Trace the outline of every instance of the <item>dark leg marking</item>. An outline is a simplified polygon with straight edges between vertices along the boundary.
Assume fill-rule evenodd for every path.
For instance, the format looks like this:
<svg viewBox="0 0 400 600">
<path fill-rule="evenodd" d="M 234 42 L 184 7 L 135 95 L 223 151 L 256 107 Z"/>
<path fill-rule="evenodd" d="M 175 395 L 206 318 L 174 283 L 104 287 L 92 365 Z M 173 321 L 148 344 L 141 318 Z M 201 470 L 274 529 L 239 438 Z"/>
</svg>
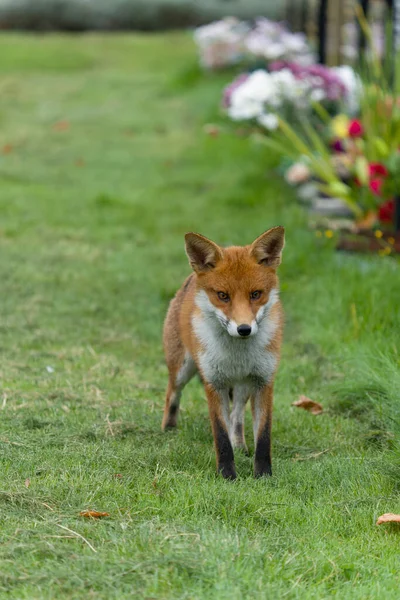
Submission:
<svg viewBox="0 0 400 600">
<path fill-rule="evenodd" d="M 168 409 L 168 414 L 165 420 L 163 425 L 163 429 L 170 429 L 175 428 L 177 423 L 177 419 L 178 407 L 173 405 Z"/>
<path fill-rule="evenodd" d="M 174 404 L 171 404 L 169 410 L 169 414 L 170 418 L 176 417 L 178 410 L 178 406 Z"/>
<path fill-rule="evenodd" d="M 218 460 L 218 470 L 225 479 L 236 479 L 236 473 L 234 461 L 234 455 L 231 443 L 227 432 L 220 421 L 216 420 L 215 426 L 216 430 L 216 448 Z"/>
<path fill-rule="evenodd" d="M 180 390 L 174 388 L 169 381 L 166 397 L 162 426 L 163 430 L 174 428 L 176 427 L 179 408 Z"/>
<path fill-rule="evenodd" d="M 270 425 L 267 421 L 264 425 L 258 437 L 256 447 L 255 456 L 254 473 L 255 477 L 259 477 L 267 475 L 272 476 L 271 453 L 271 436 Z"/>
</svg>

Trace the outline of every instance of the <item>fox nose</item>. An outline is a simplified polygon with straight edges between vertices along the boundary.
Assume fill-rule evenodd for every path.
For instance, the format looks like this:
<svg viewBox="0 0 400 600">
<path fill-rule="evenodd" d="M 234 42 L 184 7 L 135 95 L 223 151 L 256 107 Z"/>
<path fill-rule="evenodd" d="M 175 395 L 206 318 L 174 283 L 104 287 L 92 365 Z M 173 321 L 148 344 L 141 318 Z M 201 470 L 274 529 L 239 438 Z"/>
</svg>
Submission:
<svg viewBox="0 0 400 600">
<path fill-rule="evenodd" d="M 251 326 L 250 326 L 246 324 L 242 324 L 237 327 L 237 332 L 238 332 L 240 336 L 245 337 L 249 336 L 251 332 Z"/>
</svg>

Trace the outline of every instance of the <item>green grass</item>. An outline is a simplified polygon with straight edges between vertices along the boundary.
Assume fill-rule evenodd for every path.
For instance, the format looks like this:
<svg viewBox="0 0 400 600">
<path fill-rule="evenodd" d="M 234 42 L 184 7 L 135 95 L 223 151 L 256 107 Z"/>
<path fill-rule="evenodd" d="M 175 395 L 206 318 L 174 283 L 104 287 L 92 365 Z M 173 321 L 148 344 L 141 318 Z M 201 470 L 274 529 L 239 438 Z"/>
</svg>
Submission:
<svg viewBox="0 0 400 600">
<path fill-rule="evenodd" d="M 202 76 L 196 71 L 194 49 L 188 35 L 171 34 L 155 36 L 1 36 L 0 41 L 0 217 L 1 345 L 0 448 L 0 597 L 17 599 L 90 598 L 204 599 L 283 598 L 398 599 L 399 591 L 398 547 L 400 531 L 393 526 L 375 527 L 378 514 L 400 511 L 399 393 L 399 271 L 395 259 L 337 254 L 329 240 L 320 241 L 306 228 L 306 217 L 274 169 L 275 158 L 245 138 L 232 134 L 224 122 L 217 138 L 204 134 L 203 124 L 217 121 L 220 92 L 229 75 Z M 280 273 L 286 320 L 284 349 L 276 387 L 273 440 L 274 477 L 254 481 L 251 458 L 237 456 L 238 480 L 233 483 L 217 478 L 206 404 L 200 384 L 193 381 L 185 391 L 179 429 L 164 435 L 160 430 L 166 374 L 161 347 L 162 320 L 169 300 L 189 270 L 183 249 L 183 233 L 194 229 L 224 244 L 247 243 L 276 223 L 287 226 L 287 244 Z M 290 406 L 301 392 L 323 403 L 326 411 L 317 417 Z M 110 512 L 109 519 L 86 521 L 78 513 L 87 508 Z"/>
</svg>

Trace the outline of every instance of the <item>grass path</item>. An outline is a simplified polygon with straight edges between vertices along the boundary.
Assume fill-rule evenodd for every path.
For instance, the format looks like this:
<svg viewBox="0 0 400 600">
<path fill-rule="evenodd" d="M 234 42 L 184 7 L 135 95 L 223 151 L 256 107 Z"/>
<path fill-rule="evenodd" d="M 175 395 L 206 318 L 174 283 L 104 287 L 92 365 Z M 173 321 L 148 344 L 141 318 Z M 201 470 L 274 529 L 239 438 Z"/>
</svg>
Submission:
<svg viewBox="0 0 400 600">
<path fill-rule="evenodd" d="M 305 217 L 274 170 L 275 159 L 242 137 L 230 135 L 226 126 L 218 137 L 204 135 L 203 124 L 218 119 L 217 104 L 226 76 L 198 77 L 191 39 L 183 34 L 160 36 L 1 36 L 0 41 L 0 386 L 0 598 L 30 599 L 76 598 L 239 599 L 288 598 L 397 599 L 399 592 L 399 529 L 374 524 L 379 513 L 400 511 L 399 482 L 399 270 L 394 259 L 356 257 L 335 253 L 328 241 L 317 240 L 306 228 Z M 239 478 L 234 484 L 216 478 L 210 428 L 202 388 L 194 381 L 185 391 L 179 431 L 163 435 L 160 428 L 166 374 L 159 335 L 168 301 L 189 271 L 183 248 L 183 233 L 196 230 L 223 244 L 247 243 L 274 224 L 286 225 L 287 241 L 281 273 L 282 295 L 287 317 L 283 357 L 277 383 L 273 440 L 274 478 L 258 481 L 252 480 L 252 458 L 237 458 Z M 301 392 L 323 403 L 327 411 L 317 418 L 290 406 Z M 78 512 L 91 507 L 112 515 L 103 521 L 84 521 Z"/>
</svg>

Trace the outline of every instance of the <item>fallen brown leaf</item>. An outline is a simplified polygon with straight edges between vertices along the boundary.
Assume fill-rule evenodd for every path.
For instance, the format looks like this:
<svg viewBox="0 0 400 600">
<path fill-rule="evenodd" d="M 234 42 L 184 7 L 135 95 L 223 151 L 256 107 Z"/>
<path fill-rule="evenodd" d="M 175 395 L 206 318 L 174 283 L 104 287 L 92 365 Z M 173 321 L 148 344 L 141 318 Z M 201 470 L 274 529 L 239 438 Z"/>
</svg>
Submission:
<svg viewBox="0 0 400 600">
<path fill-rule="evenodd" d="M 203 132 L 212 137 L 218 137 L 218 136 L 220 133 L 220 128 L 217 126 L 213 124 L 205 124 L 203 127 Z"/>
<path fill-rule="evenodd" d="M 13 150 L 13 146 L 10 144 L 5 144 L 2 148 L 2 153 L 4 154 L 8 154 L 12 152 Z"/>
<path fill-rule="evenodd" d="M 79 514 L 84 517 L 88 518 L 92 518 L 94 519 L 106 517 L 110 516 L 108 512 L 102 512 L 91 510 L 84 510 L 86 511 L 81 511 Z"/>
<path fill-rule="evenodd" d="M 385 523 L 400 523 L 400 515 L 395 514 L 391 513 L 387 513 L 382 515 L 377 519 L 376 525 L 379 525 Z"/>
<path fill-rule="evenodd" d="M 68 121 L 67 120 L 63 120 L 58 122 L 53 125 L 53 130 L 56 131 L 65 131 L 69 129 L 70 127 L 70 125 Z"/>
<path fill-rule="evenodd" d="M 24 483 L 25 487 L 28 488 L 30 487 L 30 484 L 31 482 L 29 478 L 27 478 Z"/>
<path fill-rule="evenodd" d="M 295 407 L 301 408 L 315 415 L 317 415 L 323 412 L 323 407 L 320 403 L 316 402 L 305 396 L 301 395 L 298 400 L 292 403 L 292 406 L 297 406 Z"/>
</svg>

